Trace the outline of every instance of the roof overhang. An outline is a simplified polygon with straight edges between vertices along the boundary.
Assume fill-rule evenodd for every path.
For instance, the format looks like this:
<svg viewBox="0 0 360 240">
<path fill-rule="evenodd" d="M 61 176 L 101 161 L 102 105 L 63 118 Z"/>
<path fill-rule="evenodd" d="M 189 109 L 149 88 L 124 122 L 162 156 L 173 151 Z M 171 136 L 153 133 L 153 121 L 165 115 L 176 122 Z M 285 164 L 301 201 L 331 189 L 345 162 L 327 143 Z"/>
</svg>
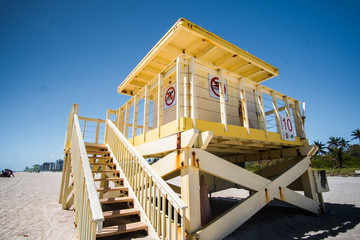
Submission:
<svg viewBox="0 0 360 240">
<path fill-rule="evenodd" d="M 131 95 L 135 94 L 160 73 L 178 56 L 183 53 L 194 57 L 229 71 L 258 83 L 262 82 L 278 75 L 278 69 L 247 52 L 228 42 L 216 35 L 198 26 L 181 17 L 176 23 L 150 51 L 127 77 L 118 87 L 118 92 L 122 94 Z"/>
</svg>

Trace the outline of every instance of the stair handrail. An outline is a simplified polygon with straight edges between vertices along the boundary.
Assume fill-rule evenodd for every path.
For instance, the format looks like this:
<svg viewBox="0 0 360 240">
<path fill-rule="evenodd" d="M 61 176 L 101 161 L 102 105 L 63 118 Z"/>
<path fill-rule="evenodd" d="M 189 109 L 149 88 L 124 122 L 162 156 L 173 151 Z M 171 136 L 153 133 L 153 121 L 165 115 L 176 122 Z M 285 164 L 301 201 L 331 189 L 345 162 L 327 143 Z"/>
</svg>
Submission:
<svg viewBox="0 0 360 240">
<path fill-rule="evenodd" d="M 126 138 L 114 124 L 109 118 L 106 121 L 105 139 L 105 143 L 109 146 L 112 152 L 114 147 L 119 149 L 118 141 L 122 141 L 121 142 L 123 146 L 121 148 L 126 147 L 127 152 L 131 154 L 133 159 L 137 160 L 140 167 L 144 169 L 145 174 L 147 174 L 154 184 L 159 190 L 162 196 L 164 196 L 163 205 L 163 210 L 165 206 L 164 202 L 166 198 L 174 209 L 174 217 L 177 223 L 177 213 L 179 213 L 181 218 L 181 239 L 185 239 L 185 211 L 188 206 L 185 204 L 173 190 L 163 179 L 138 152 L 135 148 Z M 162 235 L 166 234 L 164 228 L 159 226 L 159 220 L 157 226 L 159 237 L 161 233 Z M 114 150 L 118 152 L 120 157 L 117 161 L 121 161 L 121 157 L 127 159 L 127 153 L 121 152 L 121 153 L 115 149 Z M 131 186 L 134 188 L 144 186 L 144 180 L 140 181 L 143 183 L 139 184 L 139 179 L 136 184 Z M 141 176 L 141 174 L 138 168 L 131 172 L 135 172 L 136 176 Z M 112 138 L 111 134 L 115 134 L 118 140 L 110 139 Z M 127 163 L 125 168 L 129 168 L 131 164 Z M 171 220 L 171 212 L 169 209 L 168 212 L 170 211 L 169 218 L 167 218 Z M 159 229 L 162 229 L 162 233 L 159 232 Z M 152 224 L 156 224 L 153 221 Z M 172 239 L 169 235 L 169 239 Z M 121 167 L 121 163 L 119 162 L 119 163 Z M 139 171 L 137 174 L 136 171 Z M 149 215 L 149 219 L 151 218 Z M 169 232 L 170 230 L 166 230 Z"/>
<path fill-rule="evenodd" d="M 172 200 L 173 204 L 176 204 L 177 209 L 183 209 L 187 208 L 187 206 L 178 196 L 171 188 L 163 179 L 138 152 L 135 148 L 125 137 L 113 123 L 108 119 L 106 121 L 107 124 L 115 133 L 133 155 L 135 157 L 139 160 L 140 163 L 151 175 L 159 184 L 159 185 L 162 189 Z"/>
<path fill-rule="evenodd" d="M 77 201 L 75 199 L 75 210 L 79 212 L 79 207 L 84 210 L 84 213 L 77 214 L 79 217 L 82 214 L 87 215 L 86 210 L 87 205 L 86 198 L 88 199 L 91 213 L 92 217 L 92 221 L 97 223 L 97 229 L 98 233 L 102 233 L 102 225 L 104 218 L 101 206 L 97 192 L 91 169 L 89 162 L 88 156 L 86 151 L 85 144 L 82 137 L 78 116 L 77 114 L 73 114 L 73 126 L 71 139 L 70 144 L 70 150 L 72 157 L 72 163 L 76 164 L 75 163 L 74 155 L 79 154 L 81 160 L 82 166 L 76 165 L 79 169 L 74 168 L 72 169 L 74 180 L 74 185 L 78 184 L 82 182 L 75 182 L 82 179 L 76 179 L 77 177 L 81 177 L 81 175 L 79 176 L 77 171 L 83 171 L 83 176 L 85 184 L 84 190 L 87 190 L 84 195 L 85 196 L 80 196 L 80 192 L 76 192 L 76 187 L 74 186 L 75 194 L 75 198 L 83 198 L 79 205 L 80 206 L 76 206 Z M 86 223 L 80 223 L 81 224 L 88 228 L 92 228 Z M 86 233 L 91 229 L 85 229 Z M 78 225 L 78 231 L 79 231 L 79 222 Z M 81 191 L 83 189 L 78 189 Z"/>
</svg>

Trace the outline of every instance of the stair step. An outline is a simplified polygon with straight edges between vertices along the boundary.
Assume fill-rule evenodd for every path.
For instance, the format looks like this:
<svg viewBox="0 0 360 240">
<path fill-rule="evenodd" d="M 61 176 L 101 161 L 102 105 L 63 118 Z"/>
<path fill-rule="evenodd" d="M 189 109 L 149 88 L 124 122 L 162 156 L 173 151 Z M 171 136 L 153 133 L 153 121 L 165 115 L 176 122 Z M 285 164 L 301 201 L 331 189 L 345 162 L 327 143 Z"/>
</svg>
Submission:
<svg viewBox="0 0 360 240">
<path fill-rule="evenodd" d="M 104 211 L 103 214 L 104 218 L 110 218 L 121 217 L 133 215 L 140 215 L 140 210 L 133 208 L 129 208 L 131 209 L 124 209 L 109 211 Z"/>
<path fill-rule="evenodd" d="M 102 230 L 102 233 L 97 233 L 96 235 L 97 239 L 99 237 L 103 237 L 116 235 L 125 233 L 132 232 L 136 231 L 143 230 L 147 231 L 148 227 L 145 223 L 140 222 L 136 222 L 134 223 L 130 223 L 122 225 L 108 227 L 104 227 Z"/>
<path fill-rule="evenodd" d="M 110 166 L 116 166 L 116 163 L 102 163 L 96 162 L 98 163 L 91 163 L 90 161 L 90 165 L 95 165 L 93 166 L 98 165 L 96 166 L 102 165 L 104 165 L 107 166 L 105 165 Z"/>
<path fill-rule="evenodd" d="M 131 197 L 117 197 L 115 198 L 106 198 L 100 199 L 100 204 L 111 204 L 116 203 L 127 202 L 131 202 L 135 199 Z"/>
<path fill-rule="evenodd" d="M 85 143 L 86 148 L 92 148 L 103 149 L 107 149 L 107 146 L 104 144 L 89 143 Z"/>
<path fill-rule="evenodd" d="M 123 178 L 97 178 L 95 179 L 93 180 L 95 181 L 123 181 Z"/>
<path fill-rule="evenodd" d="M 92 173 L 119 173 L 119 171 L 117 170 L 92 170 Z"/>
<path fill-rule="evenodd" d="M 87 151 L 88 155 L 107 155 L 111 153 L 108 151 L 100 151 L 91 150 Z"/>
<path fill-rule="evenodd" d="M 105 157 L 101 156 L 102 157 L 97 156 L 93 157 L 95 156 L 88 156 L 89 159 L 112 159 L 112 157 L 108 156 Z"/>
<path fill-rule="evenodd" d="M 97 188 L 98 193 L 99 192 L 112 191 L 126 191 L 129 189 L 126 187 L 113 187 L 109 188 Z"/>
</svg>

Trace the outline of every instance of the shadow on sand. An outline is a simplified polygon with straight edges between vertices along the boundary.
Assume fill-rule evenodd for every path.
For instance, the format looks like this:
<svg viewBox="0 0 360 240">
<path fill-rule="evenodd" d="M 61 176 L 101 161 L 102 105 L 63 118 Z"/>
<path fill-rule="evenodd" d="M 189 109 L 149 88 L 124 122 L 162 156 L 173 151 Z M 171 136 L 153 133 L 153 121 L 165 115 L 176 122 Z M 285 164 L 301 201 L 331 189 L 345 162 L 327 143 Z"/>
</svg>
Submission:
<svg viewBox="0 0 360 240">
<path fill-rule="evenodd" d="M 327 213 L 319 215 L 312 214 L 297 208 L 285 206 L 279 202 L 275 201 L 262 209 L 244 224 L 238 228 L 225 239 L 229 240 L 236 239 L 276 240 L 283 239 L 306 239 L 315 240 L 338 236 L 339 234 L 355 228 L 356 225 L 360 223 L 360 208 L 350 204 L 346 204 L 326 203 Z M 231 201 L 221 198 L 212 198 L 211 203 L 214 217 L 219 215 L 238 203 L 238 201 Z M 346 239 L 353 239 L 351 236 Z"/>
<path fill-rule="evenodd" d="M 224 239 L 231 240 L 239 239 L 246 240 L 266 240 L 299 239 L 317 240 L 324 239 L 328 237 L 337 237 L 340 233 L 344 233 L 356 227 L 360 222 L 360 208 L 350 204 L 344 204 L 326 203 L 327 213 L 319 215 L 312 214 L 300 209 L 288 206 L 276 201 L 273 201 L 261 210 L 245 223 Z M 239 202 L 238 200 L 231 200 L 223 198 L 212 198 L 211 205 L 213 218 L 225 212 Z M 124 234 L 121 239 L 150 239 L 145 233 L 136 233 Z M 104 240 L 114 240 L 120 237 L 113 237 L 101 238 Z M 350 236 L 345 239 L 356 239 L 356 236 Z"/>
</svg>

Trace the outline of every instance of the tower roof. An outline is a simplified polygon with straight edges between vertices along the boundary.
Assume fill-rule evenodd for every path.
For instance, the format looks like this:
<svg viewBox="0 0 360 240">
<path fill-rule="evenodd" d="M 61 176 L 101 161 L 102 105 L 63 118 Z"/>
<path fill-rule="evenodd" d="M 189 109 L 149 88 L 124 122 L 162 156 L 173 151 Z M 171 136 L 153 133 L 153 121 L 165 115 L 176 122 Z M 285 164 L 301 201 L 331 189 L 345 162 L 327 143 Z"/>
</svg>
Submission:
<svg viewBox="0 0 360 240">
<path fill-rule="evenodd" d="M 118 92 L 127 95 L 134 95 L 171 63 L 173 62 L 176 57 L 183 53 L 194 57 L 234 73 L 258 83 L 259 83 L 278 75 L 278 69 L 249 53 L 230 43 L 216 35 L 189 21 L 181 17 L 150 51 L 118 87 Z"/>
</svg>

